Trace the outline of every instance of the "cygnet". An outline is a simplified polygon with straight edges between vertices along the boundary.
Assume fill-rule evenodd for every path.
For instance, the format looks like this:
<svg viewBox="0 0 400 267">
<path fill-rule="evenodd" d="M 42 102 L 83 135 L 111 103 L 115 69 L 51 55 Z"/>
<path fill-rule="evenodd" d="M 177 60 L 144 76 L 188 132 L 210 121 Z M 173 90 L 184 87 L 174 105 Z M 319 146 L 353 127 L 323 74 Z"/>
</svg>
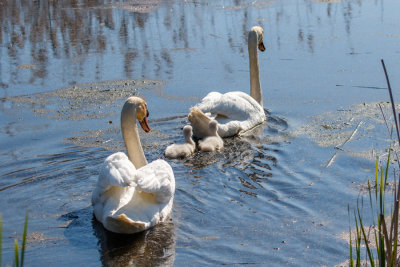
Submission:
<svg viewBox="0 0 400 267">
<path fill-rule="evenodd" d="M 207 152 L 211 152 L 223 148 L 223 141 L 221 137 L 219 136 L 217 132 L 218 128 L 218 122 L 215 120 L 211 120 L 209 123 L 209 128 L 211 135 L 202 140 L 199 141 L 199 150 Z"/>
<path fill-rule="evenodd" d="M 173 144 L 167 147 L 164 153 L 166 157 L 171 158 L 184 158 L 192 154 L 195 150 L 195 143 L 192 139 L 192 128 L 190 125 L 186 125 L 183 129 L 183 134 L 185 139 L 185 143 L 181 144 Z"/>
</svg>

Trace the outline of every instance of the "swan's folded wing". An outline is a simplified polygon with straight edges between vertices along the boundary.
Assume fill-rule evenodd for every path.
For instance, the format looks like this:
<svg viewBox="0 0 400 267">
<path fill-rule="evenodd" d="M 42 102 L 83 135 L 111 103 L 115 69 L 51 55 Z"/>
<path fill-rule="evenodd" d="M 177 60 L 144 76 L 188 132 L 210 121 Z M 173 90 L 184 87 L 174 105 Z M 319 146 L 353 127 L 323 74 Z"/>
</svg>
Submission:
<svg viewBox="0 0 400 267">
<path fill-rule="evenodd" d="M 137 171 L 135 175 L 135 181 L 137 185 L 137 189 L 145 192 L 154 194 L 157 201 L 162 203 L 167 202 L 174 196 L 175 188 L 175 181 L 173 172 L 171 167 L 165 160 L 158 159 L 139 169 Z"/>
<path fill-rule="evenodd" d="M 212 92 L 207 95 L 197 106 L 201 111 L 206 112 L 210 112 L 215 115 L 224 116 L 233 120 L 243 121 L 248 119 L 255 113 L 263 113 L 262 107 L 250 96 L 240 91 L 235 91 L 222 94 L 216 92 Z"/>
<path fill-rule="evenodd" d="M 104 162 L 100 172 L 99 177 L 98 184 L 105 188 L 111 186 L 119 186 L 124 187 L 128 186 L 133 185 L 133 180 L 135 175 L 136 169 L 132 163 L 128 158 L 125 153 L 121 152 L 117 152 L 107 157 Z"/>
<path fill-rule="evenodd" d="M 102 210 L 105 202 L 110 197 L 106 194 L 113 188 L 119 192 L 125 192 L 125 190 L 121 191 L 121 189 L 127 189 L 131 186 L 136 186 L 133 180 L 135 176 L 136 169 L 125 154 L 122 152 L 117 152 L 107 157 L 104 161 L 100 171 L 96 187 L 92 194 L 92 203 L 95 207 L 95 212 L 97 219 L 102 218 L 102 211 L 96 212 L 96 208 Z"/>
</svg>

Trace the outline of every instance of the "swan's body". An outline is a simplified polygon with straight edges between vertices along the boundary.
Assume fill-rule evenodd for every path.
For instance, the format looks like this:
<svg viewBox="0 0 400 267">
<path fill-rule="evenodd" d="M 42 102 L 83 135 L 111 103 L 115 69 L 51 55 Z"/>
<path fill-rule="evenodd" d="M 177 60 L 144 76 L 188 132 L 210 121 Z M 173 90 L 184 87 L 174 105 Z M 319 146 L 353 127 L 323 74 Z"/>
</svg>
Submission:
<svg viewBox="0 0 400 267">
<path fill-rule="evenodd" d="M 209 124 L 209 130 L 211 134 L 211 136 L 209 136 L 199 141 L 199 150 L 207 152 L 211 152 L 217 150 L 219 150 L 223 148 L 223 141 L 221 137 L 219 136 L 217 131 L 218 129 L 218 122 L 215 120 L 211 120 Z"/>
<path fill-rule="evenodd" d="M 185 139 L 185 143 L 181 144 L 173 144 L 167 147 L 165 151 L 165 156 L 169 158 L 183 158 L 188 156 L 192 154 L 195 150 L 195 143 L 192 139 L 192 128 L 190 125 L 186 125 L 183 129 L 183 134 Z"/>
<path fill-rule="evenodd" d="M 92 195 L 92 203 L 94 207 L 94 213 L 97 220 L 102 223 L 107 230 L 118 233 L 130 234 L 143 231 L 168 218 L 171 212 L 173 203 L 175 188 L 175 181 L 172 169 L 168 163 L 160 159 L 147 164 L 140 141 L 136 121 L 137 118 L 143 128 L 147 133 L 150 129 L 147 123 L 147 119 L 148 113 L 145 101 L 137 97 L 130 97 L 126 102 L 121 113 L 121 127 L 124 140 L 127 150 L 128 156 L 122 152 L 115 153 L 106 158 L 100 172 L 97 185 Z"/>
<path fill-rule="evenodd" d="M 252 128 L 266 120 L 266 118 L 263 107 L 262 94 L 260 82 L 258 54 L 257 48 L 264 52 L 265 48 L 263 41 L 263 30 L 260 26 L 255 26 L 249 31 L 248 43 L 250 74 L 250 95 L 239 91 L 230 92 L 223 94 L 216 92 L 212 92 L 202 99 L 201 103 L 192 108 L 188 118 L 193 128 L 194 135 L 199 138 L 203 138 L 210 135 L 208 125 L 211 119 L 217 120 L 219 124 L 218 133 L 221 137 L 226 137 L 233 136 L 246 131 Z"/>
</svg>

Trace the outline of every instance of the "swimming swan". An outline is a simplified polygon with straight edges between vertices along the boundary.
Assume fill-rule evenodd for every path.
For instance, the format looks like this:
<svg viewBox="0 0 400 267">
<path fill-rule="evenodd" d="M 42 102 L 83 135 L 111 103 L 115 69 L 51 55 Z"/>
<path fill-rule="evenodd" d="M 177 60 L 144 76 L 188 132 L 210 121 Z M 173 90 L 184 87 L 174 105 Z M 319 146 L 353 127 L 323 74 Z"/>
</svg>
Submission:
<svg viewBox="0 0 400 267">
<path fill-rule="evenodd" d="M 203 98 L 201 103 L 191 108 L 188 118 L 193 128 L 194 135 L 199 138 L 203 138 L 210 135 L 208 126 L 209 121 L 214 118 L 219 122 L 218 133 L 221 137 L 229 137 L 246 131 L 252 128 L 266 120 L 266 117 L 263 108 L 262 94 L 260 82 L 258 54 L 257 48 L 261 51 L 266 50 L 263 41 L 263 29 L 259 26 L 253 26 L 248 35 L 248 46 L 250 73 L 250 96 L 244 92 L 236 91 L 223 94 L 216 92 L 210 92 L 207 96 Z"/>
<path fill-rule="evenodd" d="M 164 153 L 166 157 L 171 158 L 183 158 L 188 156 L 192 154 L 195 150 L 195 143 L 192 139 L 192 128 L 190 125 L 186 125 L 183 129 L 183 134 L 185 139 L 185 143 L 181 144 L 173 144 L 167 147 Z"/>
<path fill-rule="evenodd" d="M 209 136 L 202 140 L 199 140 L 199 149 L 200 151 L 211 152 L 223 148 L 223 141 L 221 137 L 219 136 L 217 132 L 218 128 L 218 122 L 215 120 L 211 120 L 209 124 L 209 129 L 211 133 L 211 136 Z"/>
<path fill-rule="evenodd" d="M 168 218 L 171 212 L 173 203 L 175 188 L 175 181 L 172 169 L 166 161 L 159 159 L 148 164 L 143 151 L 140 140 L 136 123 L 136 118 L 145 132 L 150 131 L 146 118 L 149 114 L 144 100 L 138 97 L 129 97 L 122 108 L 121 117 L 121 129 L 128 155 L 122 152 L 115 153 L 107 157 L 104 162 L 99 175 L 97 185 L 92 195 L 92 202 L 96 219 L 108 230 L 117 233 L 130 234 L 143 231 Z"/>
</svg>

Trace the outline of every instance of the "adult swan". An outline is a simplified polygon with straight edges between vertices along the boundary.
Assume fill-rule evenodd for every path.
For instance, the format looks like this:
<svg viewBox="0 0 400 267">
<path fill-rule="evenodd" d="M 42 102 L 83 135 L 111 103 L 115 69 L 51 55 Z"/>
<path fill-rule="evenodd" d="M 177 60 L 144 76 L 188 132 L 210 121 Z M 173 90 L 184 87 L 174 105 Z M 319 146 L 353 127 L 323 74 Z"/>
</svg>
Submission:
<svg viewBox="0 0 400 267">
<path fill-rule="evenodd" d="M 246 131 L 265 121 L 266 117 L 263 109 L 262 94 L 260 82 L 258 54 L 257 48 L 261 51 L 266 50 L 263 41 L 263 29 L 259 26 L 253 26 L 248 35 L 248 46 L 250 73 L 250 96 L 244 92 L 236 91 L 223 94 L 216 92 L 210 92 L 207 96 L 203 98 L 201 103 L 192 108 L 188 118 L 192 126 L 194 135 L 199 138 L 203 138 L 210 135 L 209 128 L 209 120 L 214 119 L 218 121 L 218 136 L 225 137 L 233 136 Z"/>
<path fill-rule="evenodd" d="M 143 151 L 140 140 L 136 123 L 136 118 L 145 132 L 150 131 L 147 121 L 148 112 L 146 102 L 142 99 L 138 97 L 129 97 L 122 108 L 121 117 L 121 129 L 128 155 L 122 152 L 115 153 L 107 157 L 104 162 L 99 175 L 97 185 L 92 195 L 92 202 L 96 219 L 101 222 L 107 230 L 118 233 L 129 234 L 140 232 L 145 230 L 160 222 L 165 221 L 170 215 L 173 203 L 175 188 L 175 181 L 172 169 L 166 161 L 159 159 L 148 164 Z"/>
</svg>

